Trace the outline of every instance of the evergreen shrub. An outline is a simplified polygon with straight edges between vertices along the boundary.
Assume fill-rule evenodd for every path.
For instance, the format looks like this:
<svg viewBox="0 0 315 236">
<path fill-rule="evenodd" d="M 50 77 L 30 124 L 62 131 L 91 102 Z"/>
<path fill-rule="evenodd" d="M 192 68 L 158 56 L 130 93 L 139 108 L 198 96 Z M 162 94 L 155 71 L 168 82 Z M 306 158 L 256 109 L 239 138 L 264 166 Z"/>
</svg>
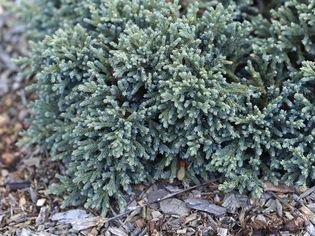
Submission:
<svg viewBox="0 0 315 236">
<path fill-rule="evenodd" d="M 314 36 L 315 26 L 315 1 L 277 1 L 276 5 L 267 0 L 265 6 L 257 6 L 252 1 L 183 1 L 149 0 L 88 0 L 84 1 L 62 0 L 49 1 L 35 0 L 43 4 L 34 4 L 35 11 L 28 7 L 24 12 L 24 17 L 31 17 L 31 27 L 34 31 L 32 55 L 28 59 L 36 79 L 32 87 L 38 97 L 32 105 L 33 111 L 30 128 L 27 132 L 28 144 L 39 144 L 50 152 L 52 157 L 63 161 L 66 167 L 66 175 L 61 177 L 56 192 L 65 195 L 64 205 L 83 204 L 88 207 L 99 209 L 105 214 L 110 198 L 117 199 L 122 208 L 125 204 L 124 193 L 132 193 L 131 185 L 163 179 L 175 180 L 179 159 L 186 162 L 187 179 L 197 182 L 202 179 L 219 178 L 222 190 L 227 191 L 237 189 L 241 192 L 249 191 L 256 195 L 261 194 L 265 181 L 282 181 L 300 186 L 310 185 L 315 178 L 315 90 Z"/>
</svg>

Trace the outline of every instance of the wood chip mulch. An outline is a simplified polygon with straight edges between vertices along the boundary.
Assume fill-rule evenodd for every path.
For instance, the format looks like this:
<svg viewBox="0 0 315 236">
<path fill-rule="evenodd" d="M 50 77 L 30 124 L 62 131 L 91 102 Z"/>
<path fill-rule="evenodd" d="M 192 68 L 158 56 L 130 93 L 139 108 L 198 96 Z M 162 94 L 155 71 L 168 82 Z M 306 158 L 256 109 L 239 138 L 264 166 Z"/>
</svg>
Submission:
<svg viewBox="0 0 315 236">
<path fill-rule="evenodd" d="M 142 185 L 134 186 L 134 195 L 125 197 L 129 202 L 127 208 L 119 212 L 114 201 L 106 218 L 102 217 L 96 212 L 81 208 L 71 208 L 61 209 L 61 198 L 47 194 L 48 189 L 57 181 L 54 177 L 56 173 L 63 173 L 63 166 L 57 162 L 53 162 L 37 148 L 21 148 L 16 143 L 20 139 L 19 132 L 29 126 L 26 120 L 30 113 L 26 105 L 30 97 L 25 91 L 25 87 L 28 82 L 20 76 L 18 66 L 10 59 L 27 54 L 27 45 L 23 36 L 24 27 L 12 24 L 13 18 L 4 14 L 0 15 L 0 235 L 36 236 L 53 235 L 84 235 L 88 236 L 103 235 L 109 236 L 146 235 L 156 236 L 169 235 L 192 235 L 196 236 L 209 235 L 253 235 L 257 236 L 272 235 L 315 235 L 315 187 L 308 189 L 296 189 L 282 185 L 277 186 L 267 183 L 265 191 L 260 199 L 254 199 L 247 195 L 242 195 L 235 192 L 224 194 L 218 190 L 218 186 L 215 182 L 211 182 L 195 186 L 190 186 L 184 182 L 179 182 L 171 184 L 162 181 L 151 186 Z M 0 11 L 4 12 L 0 5 Z"/>
</svg>

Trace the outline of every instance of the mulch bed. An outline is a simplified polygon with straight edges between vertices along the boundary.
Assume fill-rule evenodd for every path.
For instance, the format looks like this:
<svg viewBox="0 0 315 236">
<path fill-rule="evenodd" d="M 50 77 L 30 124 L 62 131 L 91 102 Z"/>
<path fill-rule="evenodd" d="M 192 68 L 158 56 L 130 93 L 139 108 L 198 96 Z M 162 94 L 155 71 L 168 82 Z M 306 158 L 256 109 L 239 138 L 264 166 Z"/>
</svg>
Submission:
<svg viewBox="0 0 315 236">
<path fill-rule="evenodd" d="M 191 186 L 182 182 L 178 182 L 171 184 L 162 181 L 151 186 L 142 185 L 134 186 L 134 195 L 125 196 L 129 203 L 127 208 L 120 213 L 117 209 L 117 205 L 113 203 L 106 218 L 102 217 L 96 212 L 85 209 L 81 207 L 60 209 L 62 198 L 48 194 L 49 188 L 57 181 L 54 177 L 56 173 L 63 173 L 63 168 L 60 163 L 51 161 L 38 147 L 29 148 L 17 146 L 17 141 L 21 140 L 20 131 L 28 128 L 27 118 L 30 113 L 27 105 L 32 96 L 24 90 L 29 81 L 20 76 L 18 66 L 10 59 L 27 54 L 27 46 L 23 33 L 25 27 L 18 25 L 14 25 L 14 19 L 8 15 L 0 14 L 0 235 L 18 235 L 22 236 L 37 235 L 116 235 L 120 236 L 129 235 L 199 235 L 298 235 L 315 235 L 315 188 L 307 189 L 296 189 L 282 185 L 277 186 L 267 183 L 265 191 L 260 199 L 256 199 L 234 192 L 226 194 L 219 191 L 217 183 L 211 182 L 195 186 Z M 0 5 L 0 12 L 4 12 Z"/>
</svg>

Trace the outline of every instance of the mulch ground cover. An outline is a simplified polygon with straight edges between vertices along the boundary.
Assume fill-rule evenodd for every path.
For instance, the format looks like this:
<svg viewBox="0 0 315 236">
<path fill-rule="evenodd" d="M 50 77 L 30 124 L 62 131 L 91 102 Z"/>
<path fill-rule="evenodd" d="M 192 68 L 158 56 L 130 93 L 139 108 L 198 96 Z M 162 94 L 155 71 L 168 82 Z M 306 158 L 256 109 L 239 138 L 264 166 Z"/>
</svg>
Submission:
<svg viewBox="0 0 315 236">
<path fill-rule="evenodd" d="M 193 186 L 183 182 L 168 183 L 163 181 L 152 185 L 140 185 L 134 186 L 134 194 L 126 197 L 128 204 L 127 208 L 119 211 L 115 202 L 113 202 L 106 217 L 102 217 L 96 212 L 81 207 L 61 209 L 62 198 L 49 194 L 50 187 L 58 181 L 54 176 L 64 172 L 62 164 L 53 161 L 37 147 L 22 147 L 16 144 L 22 138 L 20 132 L 28 128 L 27 118 L 31 112 L 27 107 L 33 96 L 25 89 L 30 82 L 19 73 L 19 69 L 12 59 L 27 54 L 27 44 L 23 34 L 25 27 L 21 25 L 16 25 L 13 17 L 6 14 L 4 8 L 0 6 L 0 235 L 40 236 L 45 235 L 115 235 L 119 236 L 130 235 L 150 235 L 154 236 L 167 235 L 224 235 L 315 235 L 315 188 L 305 189 L 297 189 L 283 185 L 274 186 L 270 183 L 266 183 L 265 191 L 259 200 L 252 198 L 248 195 L 242 195 L 236 192 L 225 194 L 218 190 L 218 184 L 214 181 Z"/>
</svg>

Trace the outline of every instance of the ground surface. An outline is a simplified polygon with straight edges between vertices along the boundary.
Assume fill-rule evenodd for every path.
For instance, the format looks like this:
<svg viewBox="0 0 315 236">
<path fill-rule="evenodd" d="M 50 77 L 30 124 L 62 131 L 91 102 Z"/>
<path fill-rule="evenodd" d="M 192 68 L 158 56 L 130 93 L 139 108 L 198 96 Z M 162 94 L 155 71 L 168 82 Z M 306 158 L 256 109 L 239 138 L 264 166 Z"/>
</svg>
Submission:
<svg viewBox="0 0 315 236">
<path fill-rule="evenodd" d="M 189 186 L 182 183 L 175 183 L 171 184 L 164 182 L 158 183 L 152 186 L 139 185 L 134 187 L 134 195 L 125 197 L 129 200 L 128 208 L 119 213 L 114 202 L 106 218 L 102 217 L 96 212 L 90 211 L 83 208 L 61 209 L 60 206 L 62 198 L 47 194 L 49 187 L 56 182 L 55 174 L 63 172 L 62 164 L 52 161 L 36 147 L 30 148 L 20 148 L 16 143 L 21 139 L 19 132 L 28 127 L 27 118 L 30 112 L 27 106 L 33 95 L 26 92 L 25 87 L 30 81 L 19 74 L 19 69 L 11 59 L 27 54 L 27 45 L 23 36 L 24 26 L 14 25 L 14 19 L 8 16 L 0 5 L 0 235 L 18 235 L 22 236 L 41 235 L 136 235 L 232 235 L 315 235 L 315 188 L 299 190 L 285 186 L 275 186 L 267 184 L 263 196 L 259 199 L 253 199 L 248 196 L 235 193 L 224 194 L 218 190 L 218 185 L 214 182 L 196 186 Z"/>
</svg>

